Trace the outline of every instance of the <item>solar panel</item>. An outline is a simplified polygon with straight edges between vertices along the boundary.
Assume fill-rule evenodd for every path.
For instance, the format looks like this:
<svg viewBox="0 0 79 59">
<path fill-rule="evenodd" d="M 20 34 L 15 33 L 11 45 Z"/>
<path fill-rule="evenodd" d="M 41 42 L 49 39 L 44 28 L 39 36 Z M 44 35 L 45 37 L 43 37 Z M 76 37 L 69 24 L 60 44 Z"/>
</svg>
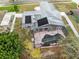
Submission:
<svg viewBox="0 0 79 59">
<path fill-rule="evenodd" d="M 31 16 L 25 16 L 25 24 L 30 23 L 31 23 Z"/>
<path fill-rule="evenodd" d="M 48 24 L 48 21 L 46 17 L 41 19 L 40 19 L 37 21 L 38 25 L 38 26 L 42 26 L 43 25 Z"/>
</svg>

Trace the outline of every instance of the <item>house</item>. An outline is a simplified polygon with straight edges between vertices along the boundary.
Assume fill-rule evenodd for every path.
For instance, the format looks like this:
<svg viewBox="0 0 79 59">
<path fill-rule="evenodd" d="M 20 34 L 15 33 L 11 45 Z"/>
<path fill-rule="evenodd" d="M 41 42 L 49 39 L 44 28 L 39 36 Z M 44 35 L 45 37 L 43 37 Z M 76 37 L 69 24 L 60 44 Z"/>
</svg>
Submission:
<svg viewBox="0 0 79 59">
<path fill-rule="evenodd" d="M 35 47 L 41 47 L 46 45 L 47 46 L 46 44 L 48 43 L 49 46 L 54 43 L 56 43 L 60 38 L 61 40 L 60 36 L 61 37 L 65 38 L 65 34 L 63 30 L 66 30 L 65 26 L 62 20 L 60 13 L 55 9 L 54 10 L 54 6 L 51 10 L 50 8 L 51 8 L 47 2 L 43 2 L 39 4 L 42 4 L 40 6 L 41 10 L 37 11 L 32 11 L 24 12 L 23 15 L 22 23 L 22 27 L 26 29 L 27 28 L 31 30 L 33 35 L 32 40 L 34 44 Z M 43 3 L 46 7 L 47 7 L 46 9 L 43 5 L 42 7 Z"/>
<path fill-rule="evenodd" d="M 55 20 L 55 19 L 50 19 L 51 18 L 43 17 L 41 15 L 40 11 L 29 11 L 29 12 L 26 12 L 23 14 L 23 19 L 22 19 L 22 27 L 26 29 L 26 28 L 29 28 L 33 32 L 32 34 L 33 34 L 32 40 L 34 43 L 36 47 L 41 47 L 41 45 L 44 46 L 44 43 L 42 42 L 44 38 L 45 39 L 45 37 L 49 36 L 48 37 L 52 41 L 51 39 L 54 39 L 53 41 L 55 42 L 58 41 L 58 39 L 61 39 L 61 38 L 59 38 L 57 39 L 56 37 L 57 37 L 57 35 L 65 38 L 65 34 L 64 32 L 63 29 L 65 29 L 64 23 L 62 21 L 59 22 L 58 21 L 56 22 L 57 19 Z M 60 35 L 58 35 L 59 33 Z M 56 38 L 56 41 L 55 41 Z M 54 20 L 55 20 L 55 21 Z M 58 23 L 57 23 L 58 22 Z M 48 35 L 47 35 L 48 34 Z"/>
</svg>

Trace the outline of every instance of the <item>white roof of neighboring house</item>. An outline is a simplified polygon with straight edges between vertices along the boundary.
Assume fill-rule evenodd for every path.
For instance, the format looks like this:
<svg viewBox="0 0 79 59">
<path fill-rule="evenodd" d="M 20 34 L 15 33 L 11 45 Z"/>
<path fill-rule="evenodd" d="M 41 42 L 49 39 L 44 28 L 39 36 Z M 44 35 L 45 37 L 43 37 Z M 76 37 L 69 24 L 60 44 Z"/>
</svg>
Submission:
<svg viewBox="0 0 79 59">
<path fill-rule="evenodd" d="M 9 12 L 11 13 L 6 13 L 4 17 L 3 18 L 2 22 L 1 22 L 0 26 L 5 26 L 9 25 L 10 19 L 11 21 L 11 16 L 15 14 L 15 12 Z"/>
</svg>

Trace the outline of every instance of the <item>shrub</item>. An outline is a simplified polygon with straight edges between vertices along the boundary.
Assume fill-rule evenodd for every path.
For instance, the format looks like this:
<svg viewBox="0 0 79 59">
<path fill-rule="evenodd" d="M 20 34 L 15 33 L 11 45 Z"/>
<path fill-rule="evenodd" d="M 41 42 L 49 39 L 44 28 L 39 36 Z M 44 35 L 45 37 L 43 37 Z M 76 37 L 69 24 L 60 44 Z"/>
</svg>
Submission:
<svg viewBox="0 0 79 59">
<path fill-rule="evenodd" d="M 18 36 L 18 34 L 14 33 L 3 33 L 1 34 L 0 35 L 0 59 L 19 59 L 20 53 L 21 55 L 22 47 L 22 46 Z"/>
</svg>

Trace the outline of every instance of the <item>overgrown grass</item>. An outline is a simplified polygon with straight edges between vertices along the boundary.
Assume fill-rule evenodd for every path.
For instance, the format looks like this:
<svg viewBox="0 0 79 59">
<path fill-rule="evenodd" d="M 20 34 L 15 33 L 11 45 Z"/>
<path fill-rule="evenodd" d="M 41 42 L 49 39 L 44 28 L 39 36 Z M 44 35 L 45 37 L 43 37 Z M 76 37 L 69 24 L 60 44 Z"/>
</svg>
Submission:
<svg viewBox="0 0 79 59">
<path fill-rule="evenodd" d="M 34 3 L 30 3 L 28 4 L 29 3 L 25 4 L 19 5 L 20 6 L 20 10 L 21 12 L 26 11 L 33 11 L 36 6 L 38 6 L 38 4 Z"/>
<path fill-rule="evenodd" d="M 28 53 L 24 56 L 28 56 L 28 59 L 32 59 L 30 58 L 34 59 L 32 58 L 38 58 L 36 59 L 40 58 L 40 54 L 41 56 L 40 52 L 40 48 L 33 48 L 33 44 L 31 40 L 32 39 L 31 36 L 30 30 L 24 29 L 20 26 L 22 26 L 21 21 L 22 20 L 18 18 L 17 20 L 16 18 L 15 27 L 14 31 L 15 31 L 19 34 L 19 38 L 20 38 L 25 49 L 23 50 Z M 28 55 L 29 53 L 29 57 Z"/>
<path fill-rule="evenodd" d="M 79 31 L 78 23 L 76 23 L 75 18 L 71 16 L 69 16 L 70 19 L 77 31 Z"/>
<path fill-rule="evenodd" d="M 74 3 L 68 3 L 64 4 L 63 2 L 62 4 L 58 3 L 60 4 L 55 4 L 58 10 L 61 11 L 67 12 L 68 11 L 72 9 L 76 9 L 77 7 L 78 6 Z"/>
<path fill-rule="evenodd" d="M 62 17 L 63 19 L 63 21 L 68 32 L 68 36 L 71 37 L 75 37 L 75 36 L 72 30 L 64 17 Z"/>
</svg>

